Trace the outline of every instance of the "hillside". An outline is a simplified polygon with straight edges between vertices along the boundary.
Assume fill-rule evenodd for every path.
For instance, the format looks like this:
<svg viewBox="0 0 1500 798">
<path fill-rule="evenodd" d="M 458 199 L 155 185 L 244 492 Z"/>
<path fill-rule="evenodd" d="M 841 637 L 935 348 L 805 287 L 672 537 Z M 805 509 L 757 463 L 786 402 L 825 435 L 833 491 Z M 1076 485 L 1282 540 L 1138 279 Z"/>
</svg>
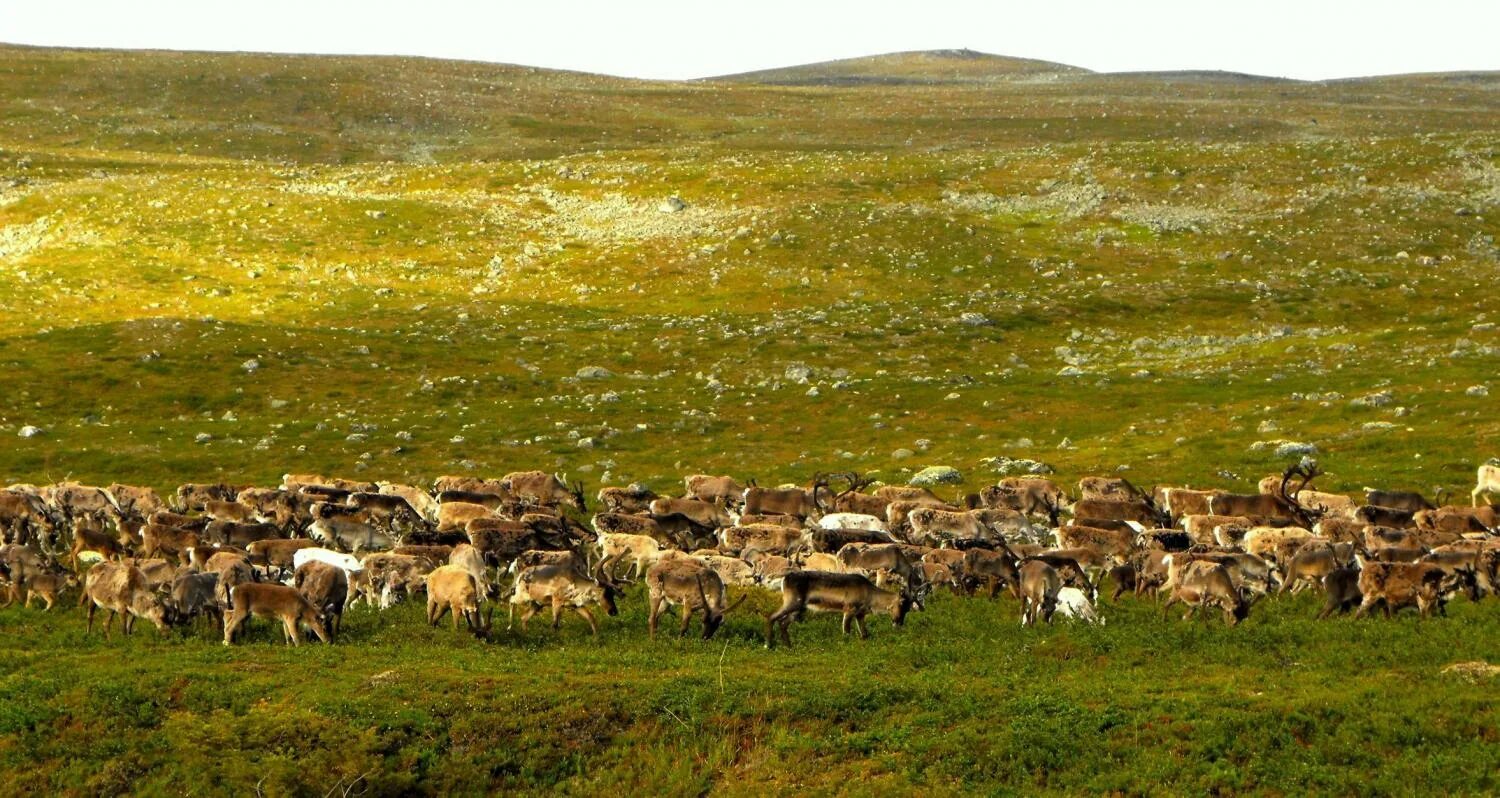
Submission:
<svg viewBox="0 0 1500 798">
<path fill-rule="evenodd" d="M 1242 491 L 1311 450 L 1327 473 L 1316 487 L 1353 493 L 1368 485 L 1468 494 L 1477 464 L 1500 453 L 1495 286 L 1500 275 L 1500 81 L 1485 73 L 1306 83 L 1187 73 L 1112 75 L 979 54 L 900 54 L 695 82 L 646 82 L 502 65 L 412 59 L 0 48 L 0 482 L 277 484 L 286 471 L 425 483 L 440 475 L 555 469 L 596 489 L 635 481 L 675 494 L 685 473 L 730 473 L 768 485 L 840 469 L 901 483 L 925 465 L 956 466 L 972 491 L 1034 459 L 1068 484 L 1089 473 Z M 1269 597 L 1239 627 L 1165 619 L 1147 597 L 1107 603 L 1107 626 L 1019 627 L 1015 600 L 937 595 L 899 631 L 880 618 L 869 641 L 842 637 L 829 617 L 795 627 L 796 647 L 763 652 L 760 635 L 778 597 L 759 592 L 713 641 L 646 639 L 643 587 L 636 584 L 595 640 L 574 617 L 559 631 L 501 632 L 488 644 L 423 624 L 421 606 L 355 610 L 337 644 L 281 648 L 279 631 L 259 620 L 242 646 L 223 648 L 211 627 L 90 637 L 79 609 L 0 608 L 0 791 L 22 794 L 221 793 L 282 795 L 644 791 L 653 794 L 961 793 L 1166 794 L 1495 793 L 1495 599 L 1454 601 L 1449 617 L 1313 621 L 1320 595 Z"/>
<path fill-rule="evenodd" d="M 944 85 L 983 84 L 1005 81 L 1046 79 L 1088 73 L 1081 68 L 1045 61 L 1000 56 L 968 50 L 939 50 L 895 53 L 756 71 L 718 77 L 709 80 L 770 85 L 802 86 L 915 85 L 939 86 Z"/>
<path fill-rule="evenodd" d="M 1072 473 L 1129 467 L 1143 479 L 1243 487 L 1278 462 L 1258 440 L 1315 441 L 1338 488 L 1386 479 L 1420 487 L 1462 487 L 1493 447 L 1497 425 L 1487 410 L 1496 334 L 1487 296 L 1496 268 L 1499 109 L 1489 83 L 1424 76 L 1343 84 L 1176 82 L 1150 76 L 1092 76 L 1060 83 L 812 87 L 651 83 L 494 65 L 405 59 L 3 49 L 0 54 L 0 334 L 9 390 L 0 392 L 0 480 L 114 479 L 125 469 L 153 483 L 237 473 L 262 480 L 289 469 L 407 476 L 540 465 L 598 479 L 671 485 L 683 469 L 796 477 L 837 465 L 896 477 L 920 464 L 951 463 L 984 480 L 983 457 L 1030 456 Z M 575 376 L 592 365 L 616 375 L 596 382 Z M 47 430 L 33 439 L 13 437 L 26 424 Z"/>
</svg>

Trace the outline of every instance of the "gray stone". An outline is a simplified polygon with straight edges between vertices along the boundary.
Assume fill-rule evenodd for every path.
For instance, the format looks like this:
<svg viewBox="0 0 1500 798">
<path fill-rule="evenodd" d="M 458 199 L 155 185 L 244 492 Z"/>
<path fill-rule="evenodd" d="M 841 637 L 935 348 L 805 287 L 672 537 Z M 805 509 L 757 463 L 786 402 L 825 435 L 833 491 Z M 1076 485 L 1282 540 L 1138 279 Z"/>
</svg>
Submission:
<svg viewBox="0 0 1500 798">
<path fill-rule="evenodd" d="M 607 379 L 614 376 L 612 372 L 605 368 L 597 366 L 586 366 L 577 370 L 576 377 L 580 379 Z"/>
<path fill-rule="evenodd" d="M 658 210 L 664 213 L 676 213 L 682 211 L 687 207 L 687 203 L 679 197 L 674 195 L 667 198 L 658 205 Z"/>
<path fill-rule="evenodd" d="M 19 431 L 19 437 L 26 438 L 32 438 L 44 434 L 44 430 L 42 428 L 32 425 L 24 425 Z"/>
<path fill-rule="evenodd" d="M 1475 385 L 1467 388 L 1465 392 L 1467 396 L 1484 397 L 1489 395 L 1489 390 L 1487 386 L 1483 385 Z"/>
<path fill-rule="evenodd" d="M 929 466 L 921 470 L 912 476 L 909 481 L 910 485 L 922 487 L 931 487 L 939 485 L 954 485 L 963 483 L 963 474 L 956 469 L 948 466 Z"/>
<path fill-rule="evenodd" d="M 905 448 L 898 448 L 891 453 L 891 458 L 895 460 L 902 460 L 910 458 L 915 454 L 912 450 Z"/>
</svg>

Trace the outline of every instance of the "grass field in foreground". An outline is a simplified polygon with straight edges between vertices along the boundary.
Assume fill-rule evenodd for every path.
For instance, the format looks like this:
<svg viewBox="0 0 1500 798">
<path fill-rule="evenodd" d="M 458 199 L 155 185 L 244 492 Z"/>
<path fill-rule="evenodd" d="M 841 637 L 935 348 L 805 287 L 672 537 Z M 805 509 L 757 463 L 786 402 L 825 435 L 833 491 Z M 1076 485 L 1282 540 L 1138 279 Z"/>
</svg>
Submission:
<svg viewBox="0 0 1500 798">
<path fill-rule="evenodd" d="M 1128 599 L 1105 609 L 1106 625 L 1022 629 L 1014 601 L 938 595 L 901 630 L 873 621 L 870 641 L 840 637 L 836 618 L 820 616 L 793 627 L 793 649 L 764 650 L 759 612 L 774 608 L 774 597 L 758 592 L 714 641 L 646 638 L 643 602 L 635 589 L 594 641 L 576 617 L 555 634 L 543 624 L 484 644 L 445 625 L 429 630 L 418 605 L 353 610 L 336 645 L 282 646 L 279 628 L 256 621 L 244 644 L 225 649 L 207 627 L 162 638 L 143 625 L 132 639 L 85 637 L 81 611 L 0 611 L 0 761 L 10 794 L 210 794 L 323 795 L 359 781 L 353 793 L 380 795 L 526 791 L 764 794 L 931 792 L 1186 794 L 1484 794 L 1496 791 L 1500 717 L 1493 676 L 1475 682 L 1442 669 L 1452 663 L 1493 658 L 1500 639 L 1496 602 L 1454 602 L 1448 618 L 1313 622 L 1320 600 L 1310 594 L 1262 601 L 1242 626 L 1162 619 L 1151 602 Z"/>
<path fill-rule="evenodd" d="M 969 54 L 910 54 L 696 83 L 655 83 L 496 65 L 414 59 L 55 50 L 0 46 L 0 482 L 275 482 L 286 471 L 402 481 L 545 467 L 597 486 L 635 481 L 675 492 L 687 472 L 731 473 L 767 484 L 850 468 L 893 482 L 928 464 L 963 469 L 969 491 L 995 478 L 984 457 L 1043 459 L 1065 480 L 1122 469 L 1133 481 L 1246 490 L 1284 464 L 1263 441 L 1315 443 L 1326 489 L 1471 487 L 1476 464 L 1500 453 L 1494 288 L 1500 272 L 1500 81 L 1495 74 L 1418 75 L 1306 84 L 1223 75 L 1110 75 Z M 1446 663 L 1497 658 L 1496 604 L 1456 604 L 1448 620 L 1313 624 L 1314 599 L 1263 603 L 1243 628 L 1161 622 L 1147 607 L 1111 608 L 1106 628 L 1019 629 L 1012 603 L 939 599 L 900 632 L 878 624 L 871 642 L 842 641 L 828 620 L 798 628 L 796 649 L 763 652 L 753 614 L 732 619 L 720 642 L 645 641 L 639 599 L 594 643 L 571 628 L 486 645 L 422 626 L 415 608 L 355 615 L 339 645 L 283 650 L 262 623 L 248 645 L 226 651 L 206 635 L 84 641 L 80 614 L 0 610 L 0 793 L 339 794 L 476 793 L 493 786 L 594 794 L 632 785 L 650 793 L 930 792 L 1495 794 L 1495 687 L 1441 674 Z"/>
</svg>

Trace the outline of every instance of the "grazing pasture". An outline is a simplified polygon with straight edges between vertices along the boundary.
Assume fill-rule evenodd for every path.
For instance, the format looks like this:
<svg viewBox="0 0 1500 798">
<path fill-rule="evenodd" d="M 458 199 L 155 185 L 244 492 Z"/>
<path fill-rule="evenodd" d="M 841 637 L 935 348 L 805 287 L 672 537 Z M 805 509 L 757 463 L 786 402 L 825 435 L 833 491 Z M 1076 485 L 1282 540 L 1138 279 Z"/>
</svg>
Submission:
<svg viewBox="0 0 1500 798">
<path fill-rule="evenodd" d="M 1440 793 L 1495 791 L 1496 676 L 1448 666 L 1493 658 L 1500 636 L 1495 601 L 1453 603 L 1447 618 L 1315 622 L 1322 597 L 1309 593 L 1260 602 L 1246 623 L 1227 629 L 1215 616 L 1191 623 L 1162 619 L 1154 603 L 1129 597 L 1101 606 L 1107 624 L 1020 627 L 1017 602 L 936 595 L 899 630 L 874 619 L 869 641 L 843 637 L 827 616 L 794 626 L 794 647 L 765 651 L 760 618 L 740 608 L 713 641 L 647 636 L 643 590 L 635 589 L 594 640 L 576 617 L 555 634 L 535 623 L 526 636 L 500 632 L 491 644 L 425 624 L 420 602 L 351 610 L 336 645 L 283 646 L 277 623 L 253 622 L 243 645 L 225 649 L 208 625 L 159 637 L 143 624 L 132 638 L 85 637 L 80 612 L 0 610 L 0 761 L 16 793 L 239 792 L 322 794 L 341 784 L 372 795 L 488 789 L 603 791 L 624 788 L 679 794 L 907 789 L 1089 792 L 1401 792 L 1415 782 Z M 776 600 L 762 593 L 749 607 L 769 613 Z"/>
<path fill-rule="evenodd" d="M 680 497 L 686 474 L 735 474 L 758 509 L 806 508 L 802 497 L 764 490 L 846 470 L 891 485 L 925 481 L 947 503 L 1027 472 L 1126 477 L 1141 489 L 1192 485 L 1195 501 L 1307 524 L 1335 508 L 1254 498 L 1263 477 L 1317 461 L 1316 489 L 1358 509 L 1369 486 L 1463 506 L 1500 446 L 1495 406 L 1500 258 L 1500 76 L 1480 72 L 1306 83 L 1203 73 L 1116 75 L 964 52 L 910 53 L 685 83 L 637 81 L 511 66 L 416 59 L 0 48 L 0 485 L 129 482 L 171 498 L 180 483 L 274 486 L 289 472 L 422 486 L 438 474 L 477 477 L 531 469 L 563 473 L 561 501 L 582 481 L 589 510 L 559 524 L 477 504 L 451 531 L 496 550 L 579 546 L 602 486 Z M 1000 596 L 933 590 L 901 628 L 872 612 L 870 640 L 839 634 L 837 614 L 791 625 L 792 647 L 763 646 L 778 592 L 730 584 L 733 609 L 712 641 L 675 638 L 673 609 L 650 641 L 644 583 L 631 583 L 593 637 L 580 617 L 507 632 L 502 608 L 482 635 L 426 625 L 418 565 L 382 552 L 378 603 L 350 608 L 333 644 L 282 645 L 281 621 L 252 618 L 229 648 L 210 619 L 90 636 L 72 585 L 54 609 L 0 608 L 0 792 L 24 794 L 213 793 L 320 795 L 641 790 L 653 793 L 1315 793 L 1496 793 L 1496 600 L 1455 598 L 1443 616 L 1319 620 L 1321 590 L 1264 597 L 1232 628 L 1212 606 L 1185 623 L 1144 595 L 1097 602 L 1106 623 L 1022 623 L 1007 561 L 987 548 L 896 575 L 900 586 L 973 567 Z M 231 542 L 318 531 L 330 547 L 381 549 L 422 526 L 381 500 L 197 496 L 193 513 L 129 532 L 146 510 L 92 510 L 81 492 L 66 517 L 7 490 L 7 535 L 50 535 L 44 573 L 22 553 L 5 567 L 40 586 L 65 582 L 61 563 L 145 547 L 188 560 L 200 534 Z M 1127 508 L 1095 505 L 1097 525 L 1068 534 L 1077 569 L 1164 580 L 1166 536 L 1122 530 Z M 1238 515 L 1182 532 L 1207 548 L 1240 534 L 1282 572 L 1294 563 L 1286 535 L 1239 527 Z M 1001 527 L 1003 512 L 976 526 L 954 508 L 914 512 L 926 540 L 957 546 Z M 754 544 L 782 533 L 740 529 L 727 578 L 767 583 L 784 563 Z M 1387 506 L 1365 517 L 1443 537 L 1493 535 L 1446 511 L 1417 519 Z M 1344 525 L 1370 548 L 1424 555 L 1438 540 Z M 645 530 L 695 548 L 703 531 L 689 515 L 664 513 Z M 1433 598 L 1422 569 L 1378 566 L 1416 580 L 1373 587 Z M 220 578 L 266 577 L 271 555 L 256 569 L 227 556 Z M 877 524 L 818 535 L 879 546 Z M 1015 507 L 1040 527 L 1056 496 Z M 262 544 L 284 570 L 296 544 Z M 1344 552 L 1295 561 L 1316 575 Z M 1235 580 L 1266 576 L 1239 560 Z M 1165 504 L 1127 509 L 1149 521 Z"/>
</svg>

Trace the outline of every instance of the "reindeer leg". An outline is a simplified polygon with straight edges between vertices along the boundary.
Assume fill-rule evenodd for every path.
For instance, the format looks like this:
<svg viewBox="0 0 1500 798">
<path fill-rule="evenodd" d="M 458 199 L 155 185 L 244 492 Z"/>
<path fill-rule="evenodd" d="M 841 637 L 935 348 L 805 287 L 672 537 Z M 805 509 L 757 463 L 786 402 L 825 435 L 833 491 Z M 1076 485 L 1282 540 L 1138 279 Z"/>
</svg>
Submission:
<svg viewBox="0 0 1500 798">
<path fill-rule="evenodd" d="M 86 634 L 91 635 L 94 622 L 94 618 L 96 609 L 96 604 L 90 600 L 87 604 L 87 629 Z"/>
<path fill-rule="evenodd" d="M 224 624 L 224 630 L 223 645 L 227 646 L 230 645 L 235 635 L 246 617 L 236 610 L 232 610 L 229 614 Z"/>
<path fill-rule="evenodd" d="M 110 634 L 117 610 L 110 609 L 110 614 L 106 621 L 104 633 L 106 641 L 110 639 Z"/>
<path fill-rule="evenodd" d="M 869 639 L 869 633 L 867 627 L 864 613 L 860 612 L 854 616 L 859 635 L 861 639 Z"/>
<path fill-rule="evenodd" d="M 451 607 L 445 606 L 441 608 L 441 612 L 448 612 L 451 608 L 453 628 L 455 632 L 459 630 L 459 615 L 463 614 L 467 622 L 472 626 L 472 621 L 468 621 L 468 615 L 467 611 L 460 607 Z"/>
<path fill-rule="evenodd" d="M 681 623 L 679 633 L 679 637 L 685 637 L 688 631 L 692 616 L 692 609 L 685 603 L 681 605 Z M 707 611 L 705 608 L 705 615 Z"/>
<path fill-rule="evenodd" d="M 574 608 L 576 612 L 584 618 L 589 624 L 593 636 L 597 637 L 598 633 L 597 623 L 593 615 L 587 607 L 579 606 Z"/>
<path fill-rule="evenodd" d="M 555 631 L 560 628 L 561 616 L 564 604 L 561 593 L 553 596 L 552 605 L 552 627 Z"/>
</svg>

